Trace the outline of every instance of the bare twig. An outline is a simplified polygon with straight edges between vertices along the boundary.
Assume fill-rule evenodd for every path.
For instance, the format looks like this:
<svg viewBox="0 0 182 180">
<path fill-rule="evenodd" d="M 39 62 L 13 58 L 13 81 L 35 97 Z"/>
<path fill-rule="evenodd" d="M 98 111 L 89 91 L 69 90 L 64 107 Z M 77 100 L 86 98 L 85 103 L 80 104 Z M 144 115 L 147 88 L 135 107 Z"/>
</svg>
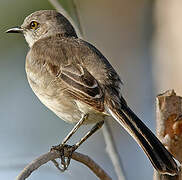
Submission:
<svg viewBox="0 0 182 180">
<path fill-rule="evenodd" d="M 109 125 L 106 121 L 103 128 L 103 133 L 106 145 L 107 151 L 108 154 L 113 164 L 115 172 L 116 172 L 118 179 L 119 180 L 125 180 L 124 172 L 120 157 L 117 151 L 115 143 L 112 136 L 112 132 L 110 130 Z M 77 0 L 72 0 L 71 2 L 73 7 L 72 7 L 77 20 L 77 26 L 75 26 L 75 24 L 71 18 L 72 17 L 67 18 L 70 20 L 71 19 L 72 24 L 76 27 L 78 27 L 77 32 L 79 33 L 80 37 L 82 37 L 84 38 L 83 30 L 80 19 L 79 11 L 77 5 L 79 3 L 75 1 Z M 50 4 L 51 2 L 53 6 L 54 6 L 56 10 L 60 12 L 64 15 L 67 17 L 69 16 L 67 12 L 64 14 L 65 12 L 62 7 L 60 3 L 56 0 L 49 0 Z"/>
<path fill-rule="evenodd" d="M 177 96 L 173 89 L 158 96 L 156 100 L 156 105 L 157 125 L 157 135 L 163 144 L 171 153 L 181 164 L 182 160 L 182 97 Z M 162 175 L 156 172 L 155 172 L 154 176 L 154 180 L 181 180 L 182 178 L 182 174 L 180 171 L 178 175 L 174 176 L 164 175 Z"/>
<path fill-rule="evenodd" d="M 80 31 L 81 36 L 84 37 L 84 36 L 83 28 L 81 24 L 81 20 L 80 17 L 81 19 L 80 12 L 78 6 L 78 2 L 80 1 L 76 0 L 78 1 L 74 0 L 72 0 L 73 7 L 74 13 L 77 19 L 77 22 L 78 28 Z"/>
<path fill-rule="evenodd" d="M 72 21 L 74 25 L 74 23 L 72 19 L 65 9 L 62 7 L 58 1 L 59 0 L 47 0 L 49 1 L 51 5 L 53 5 L 54 8 L 59 12 L 63 14 L 64 14 L 64 15 L 71 23 Z"/>
<path fill-rule="evenodd" d="M 124 172 L 120 157 L 117 151 L 117 149 L 114 140 L 113 141 L 112 133 L 109 126 L 108 122 L 105 122 L 103 127 L 102 130 L 104 137 L 106 145 L 106 151 L 108 154 L 111 160 L 118 178 L 118 180 L 125 180 Z M 76 0 L 72 0 L 73 7 L 75 16 L 77 16 L 78 25 L 79 31 L 80 29 L 80 34 L 84 37 L 83 33 L 83 29 L 80 20 L 79 11 L 77 5 Z"/>
<path fill-rule="evenodd" d="M 57 158 L 60 158 L 60 154 L 58 151 L 52 150 L 53 151 L 44 154 L 39 157 L 31 162 L 32 163 L 28 164 L 18 176 L 16 179 L 17 180 L 24 180 L 30 176 L 32 172 L 39 168 L 41 166 L 49 161 L 54 160 Z M 80 153 L 76 152 L 73 152 L 72 156 L 72 160 L 73 159 L 81 163 L 82 163 L 88 167 L 99 179 L 104 180 L 111 180 L 111 179 L 107 173 L 97 164 L 89 157 Z M 69 152 L 65 150 L 64 155 L 67 156 L 69 155 Z"/>
<path fill-rule="evenodd" d="M 83 32 L 82 29 L 82 27 L 81 30 L 79 29 L 81 26 L 80 23 L 78 25 L 76 24 L 75 23 L 71 17 L 67 12 L 61 5 L 58 0 L 48 0 L 53 7 L 59 12 L 65 16 L 71 23 L 74 27 L 78 36 L 81 37 L 82 37 L 82 36 L 81 32 Z M 78 17 L 78 21 L 79 23 L 79 19 Z"/>
<path fill-rule="evenodd" d="M 118 158 L 118 154 L 116 146 L 114 142 L 114 140 L 112 136 L 112 133 L 110 129 L 109 125 L 107 121 L 105 121 L 104 126 L 103 125 L 102 130 L 106 144 L 106 151 L 108 154 L 110 158 L 115 169 L 116 173 L 118 177 L 118 180 L 125 180 L 125 177 L 122 165 L 120 158 L 119 156 Z"/>
</svg>

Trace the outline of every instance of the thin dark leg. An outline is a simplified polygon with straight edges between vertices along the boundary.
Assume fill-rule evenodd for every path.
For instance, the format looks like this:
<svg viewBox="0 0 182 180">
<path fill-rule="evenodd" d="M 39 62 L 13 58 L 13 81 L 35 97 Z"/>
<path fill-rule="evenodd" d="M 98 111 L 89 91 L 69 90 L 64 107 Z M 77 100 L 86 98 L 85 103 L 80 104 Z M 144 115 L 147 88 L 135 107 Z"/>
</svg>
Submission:
<svg viewBox="0 0 182 180">
<path fill-rule="evenodd" d="M 72 146 L 66 145 L 66 143 L 70 138 L 78 129 L 83 123 L 87 118 L 88 115 L 84 115 L 80 120 L 74 127 L 71 131 L 65 138 L 61 144 L 57 146 L 55 146 L 51 149 L 58 150 L 60 152 L 61 162 L 61 163 L 63 167 L 59 169 L 62 169 L 62 171 L 65 171 L 68 167 L 70 163 L 71 157 L 73 152 L 84 142 L 92 135 L 98 130 L 101 128 L 104 123 L 104 121 L 101 121 L 94 125 L 90 131 L 82 138 L 81 138 L 79 142 L 78 142 L 74 145 Z M 69 149 L 70 153 L 71 154 L 67 157 L 64 156 L 64 148 Z M 57 162 L 53 161 L 56 165 L 57 167 Z"/>
<path fill-rule="evenodd" d="M 73 146 L 75 146 L 75 150 L 76 149 L 84 142 L 92 135 L 103 126 L 104 122 L 105 121 L 101 121 L 99 122 L 93 126 L 91 130 L 82 138 L 80 138 L 82 139 Z"/>
<path fill-rule="evenodd" d="M 69 133 L 64 139 L 60 145 L 65 145 L 66 143 L 71 137 L 79 128 L 87 118 L 88 115 L 86 114 L 87 115 L 83 115 L 83 116 L 79 121 L 73 128 Z"/>
</svg>

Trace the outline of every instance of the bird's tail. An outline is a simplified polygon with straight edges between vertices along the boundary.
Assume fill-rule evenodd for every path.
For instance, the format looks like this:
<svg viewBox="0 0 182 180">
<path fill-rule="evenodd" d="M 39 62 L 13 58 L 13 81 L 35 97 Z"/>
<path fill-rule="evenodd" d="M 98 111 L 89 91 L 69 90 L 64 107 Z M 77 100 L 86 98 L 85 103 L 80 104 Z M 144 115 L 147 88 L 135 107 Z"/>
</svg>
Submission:
<svg viewBox="0 0 182 180">
<path fill-rule="evenodd" d="M 176 175 L 179 170 L 178 166 L 172 156 L 166 149 L 158 139 L 145 125 L 134 113 L 127 105 L 123 99 L 123 103 L 114 101 L 112 100 L 106 100 L 107 107 L 109 112 L 113 117 L 115 119 L 119 122 L 138 143 L 142 148 L 146 154 L 157 171 L 162 174 Z"/>
</svg>

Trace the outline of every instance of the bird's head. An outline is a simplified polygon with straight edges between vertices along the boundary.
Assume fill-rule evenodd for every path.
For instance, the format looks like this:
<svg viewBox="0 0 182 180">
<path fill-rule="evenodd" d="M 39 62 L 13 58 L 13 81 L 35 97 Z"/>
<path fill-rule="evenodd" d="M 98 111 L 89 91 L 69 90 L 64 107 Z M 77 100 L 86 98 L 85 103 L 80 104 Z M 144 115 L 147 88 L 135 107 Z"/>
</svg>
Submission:
<svg viewBox="0 0 182 180">
<path fill-rule="evenodd" d="M 23 23 L 20 27 L 14 27 L 6 31 L 8 33 L 20 33 L 24 34 L 26 40 L 30 47 L 38 40 L 49 36 L 57 34 L 61 34 L 63 36 L 77 37 L 76 33 L 73 27 L 69 21 L 61 14 L 54 10 L 41 10 L 33 13 L 26 17 Z"/>
</svg>

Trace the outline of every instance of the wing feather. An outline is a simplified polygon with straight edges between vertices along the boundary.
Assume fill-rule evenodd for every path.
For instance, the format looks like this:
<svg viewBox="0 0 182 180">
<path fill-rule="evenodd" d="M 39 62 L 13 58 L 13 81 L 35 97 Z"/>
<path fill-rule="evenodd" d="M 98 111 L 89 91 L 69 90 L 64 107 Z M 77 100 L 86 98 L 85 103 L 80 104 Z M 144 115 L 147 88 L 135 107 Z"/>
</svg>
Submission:
<svg viewBox="0 0 182 180">
<path fill-rule="evenodd" d="M 68 93 L 76 99 L 90 105 L 97 110 L 103 112 L 104 110 L 104 92 L 105 88 L 103 86 L 104 78 L 107 79 L 107 75 L 105 76 L 106 73 L 104 69 L 105 65 L 104 62 L 98 60 L 99 65 L 95 63 L 96 58 L 100 58 L 99 56 L 97 57 L 93 53 L 91 48 L 80 40 L 71 39 L 59 37 L 55 36 L 56 37 L 49 37 L 39 41 L 34 44 L 31 50 L 31 55 L 33 59 L 36 59 L 36 64 L 44 64 L 39 67 L 45 68 L 50 79 L 54 79 L 50 82 L 59 83 L 64 83 L 65 86 L 64 91 Z M 100 74 L 102 78 L 99 77 L 99 73 L 96 72 L 102 70 Z M 89 69 L 95 64 L 95 68 Z"/>
<path fill-rule="evenodd" d="M 100 111 L 104 111 L 103 100 L 103 93 L 99 84 L 96 80 L 85 68 L 81 67 L 79 68 L 82 68 L 82 73 L 79 75 L 74 73 L 66 70 L 67 69 L 63 69 L 59 76 L 69 87 L 69 91 L 70 95 L 71 95 L 78 100 L 82 101 Z"/>
</svg>

